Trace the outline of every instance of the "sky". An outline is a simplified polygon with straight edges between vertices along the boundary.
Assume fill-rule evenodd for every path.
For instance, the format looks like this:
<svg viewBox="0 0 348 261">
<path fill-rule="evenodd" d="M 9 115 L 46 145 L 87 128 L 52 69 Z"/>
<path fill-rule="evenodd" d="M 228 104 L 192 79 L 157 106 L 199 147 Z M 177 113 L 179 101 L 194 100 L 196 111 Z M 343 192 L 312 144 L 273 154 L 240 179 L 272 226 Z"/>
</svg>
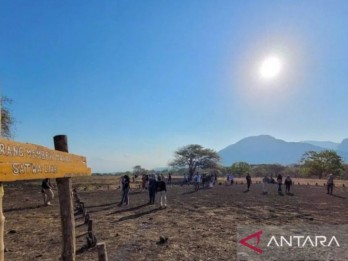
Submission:
<svg viewBox="0 0 348 261">
<path fill-rule="evenodd" d="M 174 157 L 175 150 L 189 144 L 198 144 L 218 151 L 248 136 L 266 134 L 288 141 L 314 140 L 339 142 L 348 137 L 348 46 L 348 1 L 301 0 L 267 1 L 250 0 L 134 1 L 51 1 L 2 0 L 0 11 L 0 94 L 13 100 L 10 109 L 16 121 L 13 140 L 20 142 L 26 142 L 53 148 L 53 135 L 67 134 L 70 153 L 86 156 L 91 172 L 114 172 L 131 170 L 136 164 L 148 169 L 166 166 Z M 266 57 L 277 57 L 281 63 L 281 70 L 275 78 L 266 79 L 259 75 L 260 66 Z"/>
</svg>

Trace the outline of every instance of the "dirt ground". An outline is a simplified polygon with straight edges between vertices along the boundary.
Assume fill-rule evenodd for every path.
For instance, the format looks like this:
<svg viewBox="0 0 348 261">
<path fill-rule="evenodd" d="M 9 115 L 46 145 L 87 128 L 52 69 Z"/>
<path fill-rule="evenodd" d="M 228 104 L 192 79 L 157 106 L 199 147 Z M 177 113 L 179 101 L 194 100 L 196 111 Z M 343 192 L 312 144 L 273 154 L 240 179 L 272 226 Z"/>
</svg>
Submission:
<svg viewBox="0 0 348 261">
<path fill-rule="evenodd" d="M 276 185 L 270 185 L 268 195 L 262 195 L 262 184 L 252 184 L 250 192 L 245 192 L 247 185 L 239 183 L 231 186 L 217 185 L 213 188 L 194 192 L 192 186 L 168 185 L 168 208 L 159 209 L 159 204 L 147 206 L 148 192 L 133 188 L 130 193 L 130 206 L 117 207 L 122 192 L 117 188 L 116 177 L 73 178 L 73 186 L 77 189 L 79 197 L 83 200 L 93 222 L 93 229 L 98 242 L 105 242 L 109 260 L 236 260 L 237 241 L 236 236 L 236 226 L 251 224 L 257 225 L 314 224 L 348 224 L 348 195 L 347 186 L 335 188 L 333 196 L 327 195 L 324 186 L 294 185 L 292 195 L 278 195 Z M 40 189 L 40 182 L 17 182 L 5 184 L 4 208 L 5 224 L 5 260 L 60 260 L 62 240 L 57 189 L 53 202 L 53 206 L 43 207 Z M 98 260 L 96 249 L 85 249 L 87 227 L 81 214 L 75 215 L 77 246 L 77 260 Z M 160 236 L 168 239 L 164 244 L 160 243 Z"/>
</svg>

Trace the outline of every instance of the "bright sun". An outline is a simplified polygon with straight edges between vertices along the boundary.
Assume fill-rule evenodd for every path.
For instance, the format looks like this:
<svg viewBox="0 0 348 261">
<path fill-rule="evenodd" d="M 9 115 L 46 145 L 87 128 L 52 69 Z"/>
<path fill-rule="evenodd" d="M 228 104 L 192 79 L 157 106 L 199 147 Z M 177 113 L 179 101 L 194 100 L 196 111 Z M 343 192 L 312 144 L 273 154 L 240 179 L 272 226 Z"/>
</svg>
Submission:
<svg viewBox="0 0 348 261">
<path fill-rule="evenodd" d="M 276 77 L 280 72 L 282 68 L 282 64 L 280 59 L 276 56 L 269 56 L 271 57 L 267 57 L 262 63 L 260 67 L 259 72 L 262 78 L 267 79 L 272 79 Z"/>
</svg>

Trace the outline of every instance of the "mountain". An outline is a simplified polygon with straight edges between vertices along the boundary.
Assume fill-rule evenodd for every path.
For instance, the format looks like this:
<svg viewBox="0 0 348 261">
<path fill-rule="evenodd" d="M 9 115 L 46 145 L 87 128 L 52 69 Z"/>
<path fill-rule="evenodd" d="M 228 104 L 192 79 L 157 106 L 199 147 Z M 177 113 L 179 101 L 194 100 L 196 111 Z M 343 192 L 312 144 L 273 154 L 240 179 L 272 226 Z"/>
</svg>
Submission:
<svg viewBox="0 0 348 261">
<path fill-rule="evenodd" d="M 337 150 L 340 144 L 341 143 L 330 142 L 332 141 L 315 141 L 309 140 L 307 141 L 301 141 L 301 143 L 306 143 L 310 144 L 327 149 L 332 150 Z"/>
<path fill-rule="evenodd" d="M 235 162 L 242 161 L 248 162 L 250 164 L 279 164 L 286 165 L 298 163 L 306 151 L 318 151 L 325 150 L 325 148 L 311 144 L 302 142 L 287 142 L 268 135 L 262 135 L 258 136 L 254 136 L 245 138 L 234 144 L 230 145 L 218 152 L 221 158 L 222 165 L 229 166 Z"/>
<path fill-rule="evenodd" d="M 340 151 L 343 151 L 348 152 L 348 138 L 346 139 L 344 139 L 339 145 L 337 149 Z"/>
</svg>

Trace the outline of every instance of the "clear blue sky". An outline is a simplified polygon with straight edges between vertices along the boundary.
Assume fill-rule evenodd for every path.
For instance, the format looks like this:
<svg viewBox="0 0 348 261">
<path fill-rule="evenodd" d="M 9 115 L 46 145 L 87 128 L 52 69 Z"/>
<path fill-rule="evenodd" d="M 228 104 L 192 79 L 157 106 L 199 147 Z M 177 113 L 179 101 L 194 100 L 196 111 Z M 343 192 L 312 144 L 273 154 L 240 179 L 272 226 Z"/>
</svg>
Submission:
<svg viewBox="0 0 348 261">
<path fill-rule="evenodd" d="M 70 152 L 86 156 L 93 172 L 105 172 L 131 170 L 133 166 L 140 165 L 148 169 L 166 166 L 177 148 L 189 144 L 197 143 L 217 151 L 247 136 L 267 134 L 289 141 L 312 140 L 328 140 L 339 142 L 348 136 L 348 1 L 295 0 L 273 1 L 124 1 L 26 1 L 6 0 L 0 4 L 0 93 L 13 99 L 12 112 L 17 121 L 14 140 L 53 147 L 52 137 L 57 134 L 68 134 Z M 271 54 L 278 56 L 283 65 L 281 73 L 274 80 L 266 80 L 259 77 L 258 68 L 264 58 Z"/>
</svg>

